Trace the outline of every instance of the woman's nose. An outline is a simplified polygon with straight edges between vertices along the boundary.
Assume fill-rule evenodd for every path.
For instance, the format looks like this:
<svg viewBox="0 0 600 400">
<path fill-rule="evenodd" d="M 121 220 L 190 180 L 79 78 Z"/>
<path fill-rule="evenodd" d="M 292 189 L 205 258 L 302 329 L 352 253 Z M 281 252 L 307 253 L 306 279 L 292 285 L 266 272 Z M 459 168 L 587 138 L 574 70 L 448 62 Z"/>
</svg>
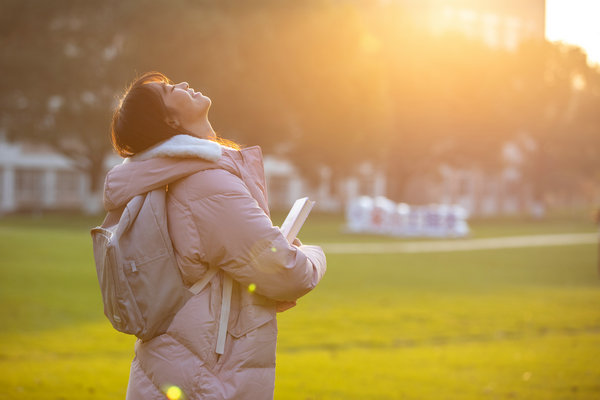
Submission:
<svg viewBox="0 0 600 400">
<path fill-rule="evenodd" d="M 178 86 L 184 89 L 185 90 L 187 90 L 189 88 L 189 84 L 186 82 L 181 82 L 175 86 Z"/>
</svg>

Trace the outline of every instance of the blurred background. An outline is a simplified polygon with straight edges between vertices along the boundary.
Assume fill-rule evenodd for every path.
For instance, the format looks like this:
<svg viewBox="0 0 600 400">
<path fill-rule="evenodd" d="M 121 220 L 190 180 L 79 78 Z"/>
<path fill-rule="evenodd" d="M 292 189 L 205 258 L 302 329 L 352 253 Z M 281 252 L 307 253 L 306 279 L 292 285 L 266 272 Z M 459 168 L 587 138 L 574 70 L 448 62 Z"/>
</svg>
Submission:
<svg viewBox="0 0 600 400">
<path fill-rule="evenodd" d="M 280 315 L 275 398 L 296 400 L 433 399 L 600 399 L 600 296 L 598 226 L 591 216 L 600 204 L 600 2 L 596 0 L 61 0 L 4 0 L 0 1 L 0 359 L 0 399 L 123 399 L 135 338 L 116 332 L 104 317 L 88 229 L 102 222 L 102 188 L 105 171 L 122 161 L 110 148 L 109 127 L 112 113 L 128 83 L 144 71 L 159 70 L 176 82 L 185 81 L 213 99 L 209 117 L 216 132 L 245 146 L 262 146 L 273 221 L 278 226 L 295 198 L 308 195 L 318 203 L 299 235 L 304 242 L 323 245 L 329 266 L 323 281 L 293 309 Z M 427 204 L 455 205 L 468 220 L 467 239 L 410 239 L 386 236 L 381 225 L 383 210 L 423 210 L 424 218 L 439 221 Z M 344 210 L 363 195 L 373 199 L 369 222 L 380 224 L 369 232 L 348 233 Z"/>
<path fill-rule="evenodd" d="M 600 202 L 600 55 L 588 56 L 586 48 L 552 41 L 558 39 L 583 42 L 595 52 L 590 34 L 581 33 L 587 14 L 590 27 L 598 20 L 598 8 L 592 0 L 589 10 L 575 2 L 532 0 L 411 0 L 205 1 L 26 1 L 4 0 L 1 7 L 0 24 L 2 75 L 0 79 L 0 180 L 2 213 L 24 210 L 69 209 L 100 210 L 99 196 L 105 171 L 120 160 L 113 154 L 108 141 L 110 116 L 127 84 L 143 71 L 159 70 L 176 82 L 184 80 L 213 99 L 210 120 L 219 134 L 245 145 L 261 144 L 267 157 L 266 167 L 272 207 L 285 209 L 301 194 L 310 193 L 322 210 L 339 211 L 357 195 L 383 196 L 412 204 L 439 202 L 461 204 L 473 215 L 542 214 L 549 208 L 584 208 Z"/>
</svg>

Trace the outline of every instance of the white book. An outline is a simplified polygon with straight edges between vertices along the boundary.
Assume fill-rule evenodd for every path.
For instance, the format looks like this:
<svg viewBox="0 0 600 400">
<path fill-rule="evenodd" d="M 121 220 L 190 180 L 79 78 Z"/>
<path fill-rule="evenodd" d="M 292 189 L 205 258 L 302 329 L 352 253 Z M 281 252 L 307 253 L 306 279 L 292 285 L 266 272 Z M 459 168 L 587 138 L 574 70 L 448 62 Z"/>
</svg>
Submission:
<svg viewBox="0 0 600 400">
<path fill-rule="evenodd" d="M 296 200 L 289 212 L 280 229 L 283 234 L 290 244 L 293 242 L 307 218 L 316 201 L 312 201 L 307 197 Z"/>
</svg>

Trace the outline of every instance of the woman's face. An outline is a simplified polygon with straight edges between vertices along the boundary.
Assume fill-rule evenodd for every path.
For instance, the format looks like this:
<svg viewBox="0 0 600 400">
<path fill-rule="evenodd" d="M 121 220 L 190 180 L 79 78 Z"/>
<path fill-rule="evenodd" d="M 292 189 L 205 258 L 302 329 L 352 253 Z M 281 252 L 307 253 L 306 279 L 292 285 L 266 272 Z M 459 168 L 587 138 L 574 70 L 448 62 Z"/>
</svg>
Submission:
<svg viewBox="0 0 600 400">
<path fill-rule="evenodd" d="M 209 109 L 211 105 L 211 100 L 199 92 L 195 92 L 186 81 L 174 85 L 164 82 L 150 82 L 149 85 L 160 94 L 169 113 L 169 124 L 175 123 L 178 127 L 189 131 L 193 131 L 196 125 L 206 122 Z"/>
</svg>

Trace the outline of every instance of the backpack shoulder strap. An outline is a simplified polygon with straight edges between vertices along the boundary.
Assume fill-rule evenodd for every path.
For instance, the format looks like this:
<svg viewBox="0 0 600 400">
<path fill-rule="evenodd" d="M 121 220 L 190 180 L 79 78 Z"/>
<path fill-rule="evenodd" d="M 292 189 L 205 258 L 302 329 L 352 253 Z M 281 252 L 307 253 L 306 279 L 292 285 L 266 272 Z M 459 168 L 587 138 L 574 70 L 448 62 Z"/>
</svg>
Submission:
<svg viewBox="0 0 600 400">
<path fill-rule="evenodd" d="M 204 274 L 203 278 L 198 281 L 188 289 L 194 294 L 198 294 L 210 281 L 217 274 L 220 268 L 216 266 L 212 266 L 214 267 L 209 268 L 207 272 Z"/>
</svg>

